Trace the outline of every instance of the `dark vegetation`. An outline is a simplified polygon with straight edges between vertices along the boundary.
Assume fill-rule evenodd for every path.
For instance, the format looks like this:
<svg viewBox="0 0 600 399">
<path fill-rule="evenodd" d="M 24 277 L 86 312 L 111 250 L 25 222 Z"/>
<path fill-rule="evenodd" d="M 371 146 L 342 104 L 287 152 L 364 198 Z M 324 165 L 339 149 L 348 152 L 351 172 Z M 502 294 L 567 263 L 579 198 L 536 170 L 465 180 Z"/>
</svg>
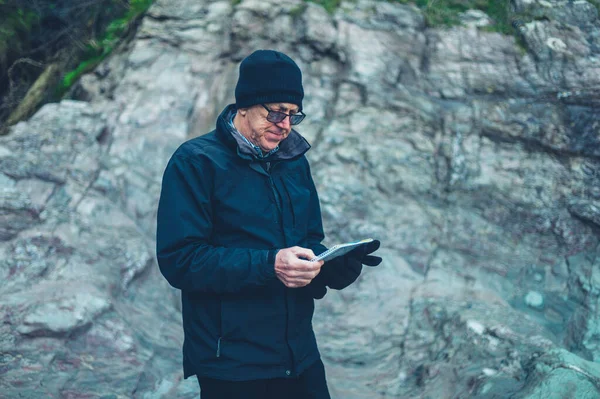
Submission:
<svg viewBox="0 0 600 399">
<path fill-rule="evenodd" d="M 140 17 L 148 8 L 153 0 L 0 0 L 0 133 L 3 126 L 13 124 L 30 116 L 43 103 L 60 99 L 81 74 L 90 70 L 111 53 L 121 38 L 132 31 Z"/>
</svg>

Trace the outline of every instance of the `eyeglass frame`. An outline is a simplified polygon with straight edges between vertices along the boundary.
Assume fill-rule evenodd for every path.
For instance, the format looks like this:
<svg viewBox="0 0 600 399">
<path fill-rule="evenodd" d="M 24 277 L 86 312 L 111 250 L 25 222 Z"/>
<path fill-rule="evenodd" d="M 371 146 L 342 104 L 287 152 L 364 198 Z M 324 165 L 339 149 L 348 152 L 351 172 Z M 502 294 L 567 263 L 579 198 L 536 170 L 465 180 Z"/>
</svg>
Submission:
<svg viewBox="0 0 600 399">
<path fill-rule="evenodd" d="M 307 115 L 300 111 L 298 113 L 292 114 L 287 114 L 283 112 L 279 111 L 270 110 L 266 105 L 262 104 L 261 104 L 268 112 L 267 116 L 266 117 L 267 121 L 271 122 L 272 123 L 280 123 L 284 121 L 285 117 L 289 117 L 290 125 L 297 125 L 301 123 Z M 284 115 L 285 116 L 281 118 L 282 119 L 278 121 L 270 120 L 274 117 L 273 116 L 278 114 L 280 115 Z M 299 121 L 295 123 L 293 122 L 292 117 L 301 117 Z"/>
</svg>

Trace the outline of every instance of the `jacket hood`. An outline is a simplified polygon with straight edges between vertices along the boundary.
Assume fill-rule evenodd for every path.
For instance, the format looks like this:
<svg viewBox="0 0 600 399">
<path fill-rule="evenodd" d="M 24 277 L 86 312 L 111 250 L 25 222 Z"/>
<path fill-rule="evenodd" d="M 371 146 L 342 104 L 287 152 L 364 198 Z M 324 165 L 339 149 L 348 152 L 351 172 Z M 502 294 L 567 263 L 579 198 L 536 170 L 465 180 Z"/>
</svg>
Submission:
<svg viewBox="0 0 600 399">
<path fill-rule="evenodd" d="M 245 159 L 259 161 L 269 161 L 269 162 L 295 159 L 300 157 L 306 153 L 311 147 L 305 138 L 296 131 L 292 129 L 288 137 L 280 142 L 278 151 L 265 158 L 259 158 L 252 147 L 240 137 L 238 133 L 233 129 L 229 123 L 232 116 L 237 110 L 235 104 L 229 104 L 221 113 L 217 119 L 216 128 L 217 132 L 217 136 L 233 149 L 237 150 L 239 156 Z"/>
</svg>

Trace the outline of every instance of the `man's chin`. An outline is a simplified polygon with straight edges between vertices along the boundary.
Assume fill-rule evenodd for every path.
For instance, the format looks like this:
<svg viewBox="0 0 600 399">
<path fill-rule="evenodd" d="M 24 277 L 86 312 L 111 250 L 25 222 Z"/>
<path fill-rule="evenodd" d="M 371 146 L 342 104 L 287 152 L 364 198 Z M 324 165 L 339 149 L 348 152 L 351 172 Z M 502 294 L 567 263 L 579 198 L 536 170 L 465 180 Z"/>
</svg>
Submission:
<svg viewBox="0 0 600 399">
<path fill-rule="evenodd" d="M 260 147 L 263 147 L 261 148 L 262 150 L 267 152 L 272 150 L 278 147 L 282 140 L 268 140 L 267 144 Z"/>
</svg>

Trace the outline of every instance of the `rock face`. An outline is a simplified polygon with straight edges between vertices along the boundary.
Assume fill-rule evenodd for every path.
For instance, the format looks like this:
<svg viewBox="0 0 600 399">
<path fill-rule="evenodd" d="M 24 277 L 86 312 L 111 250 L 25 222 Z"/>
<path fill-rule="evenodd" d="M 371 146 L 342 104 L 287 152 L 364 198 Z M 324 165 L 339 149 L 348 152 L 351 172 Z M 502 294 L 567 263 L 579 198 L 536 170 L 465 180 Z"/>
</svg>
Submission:
<svg viewBox="0 0 600 399">
<path fill-rule="evenodd" d="M 80 82 L 73 99 L 46 106 L 27 122 L 16 125 L 8 136 L 0 139 L 0 250 L 2 257 L 0 271 L 0 390 L 6 397 L 126 397 L 147 398 L 198 397 L 195 380 L 182 381 L 180 346 L 182 337 L 177 293 L 160 277 L 154 258 L 155 211 L 162 173 L 168 157 L 184 139 L 210 131 L 217 113 L 232 100 L 239 61 L 256 48 L 274 48 L 287 53 L 300 63 L 305 81 L 307 119 L 298 129 L 313 144 L 309 157 L 321 199 L 328 244 L 370 236 L 382 239 L 382 266 L 366 270 L 353 286 L 319 300 L 314 323 L 334 399 L 406 397 L 439 398 L 547 397 L 558 391 L 584 398 L 600 397 L 600 279 L 600 25 L 597 9 L 585 1 L 513 1 L 512 12 L 520 39 L 476 29 L 487 17 L 478 12 L 464 15 L 465 27 L 429 29 L 415 6 L 367 1 L 345 3 L 331 16 L 317 5 L 296 0 L 272 1 L 158 1 L 149 11 L 134 41 Z"/>
</svg>

